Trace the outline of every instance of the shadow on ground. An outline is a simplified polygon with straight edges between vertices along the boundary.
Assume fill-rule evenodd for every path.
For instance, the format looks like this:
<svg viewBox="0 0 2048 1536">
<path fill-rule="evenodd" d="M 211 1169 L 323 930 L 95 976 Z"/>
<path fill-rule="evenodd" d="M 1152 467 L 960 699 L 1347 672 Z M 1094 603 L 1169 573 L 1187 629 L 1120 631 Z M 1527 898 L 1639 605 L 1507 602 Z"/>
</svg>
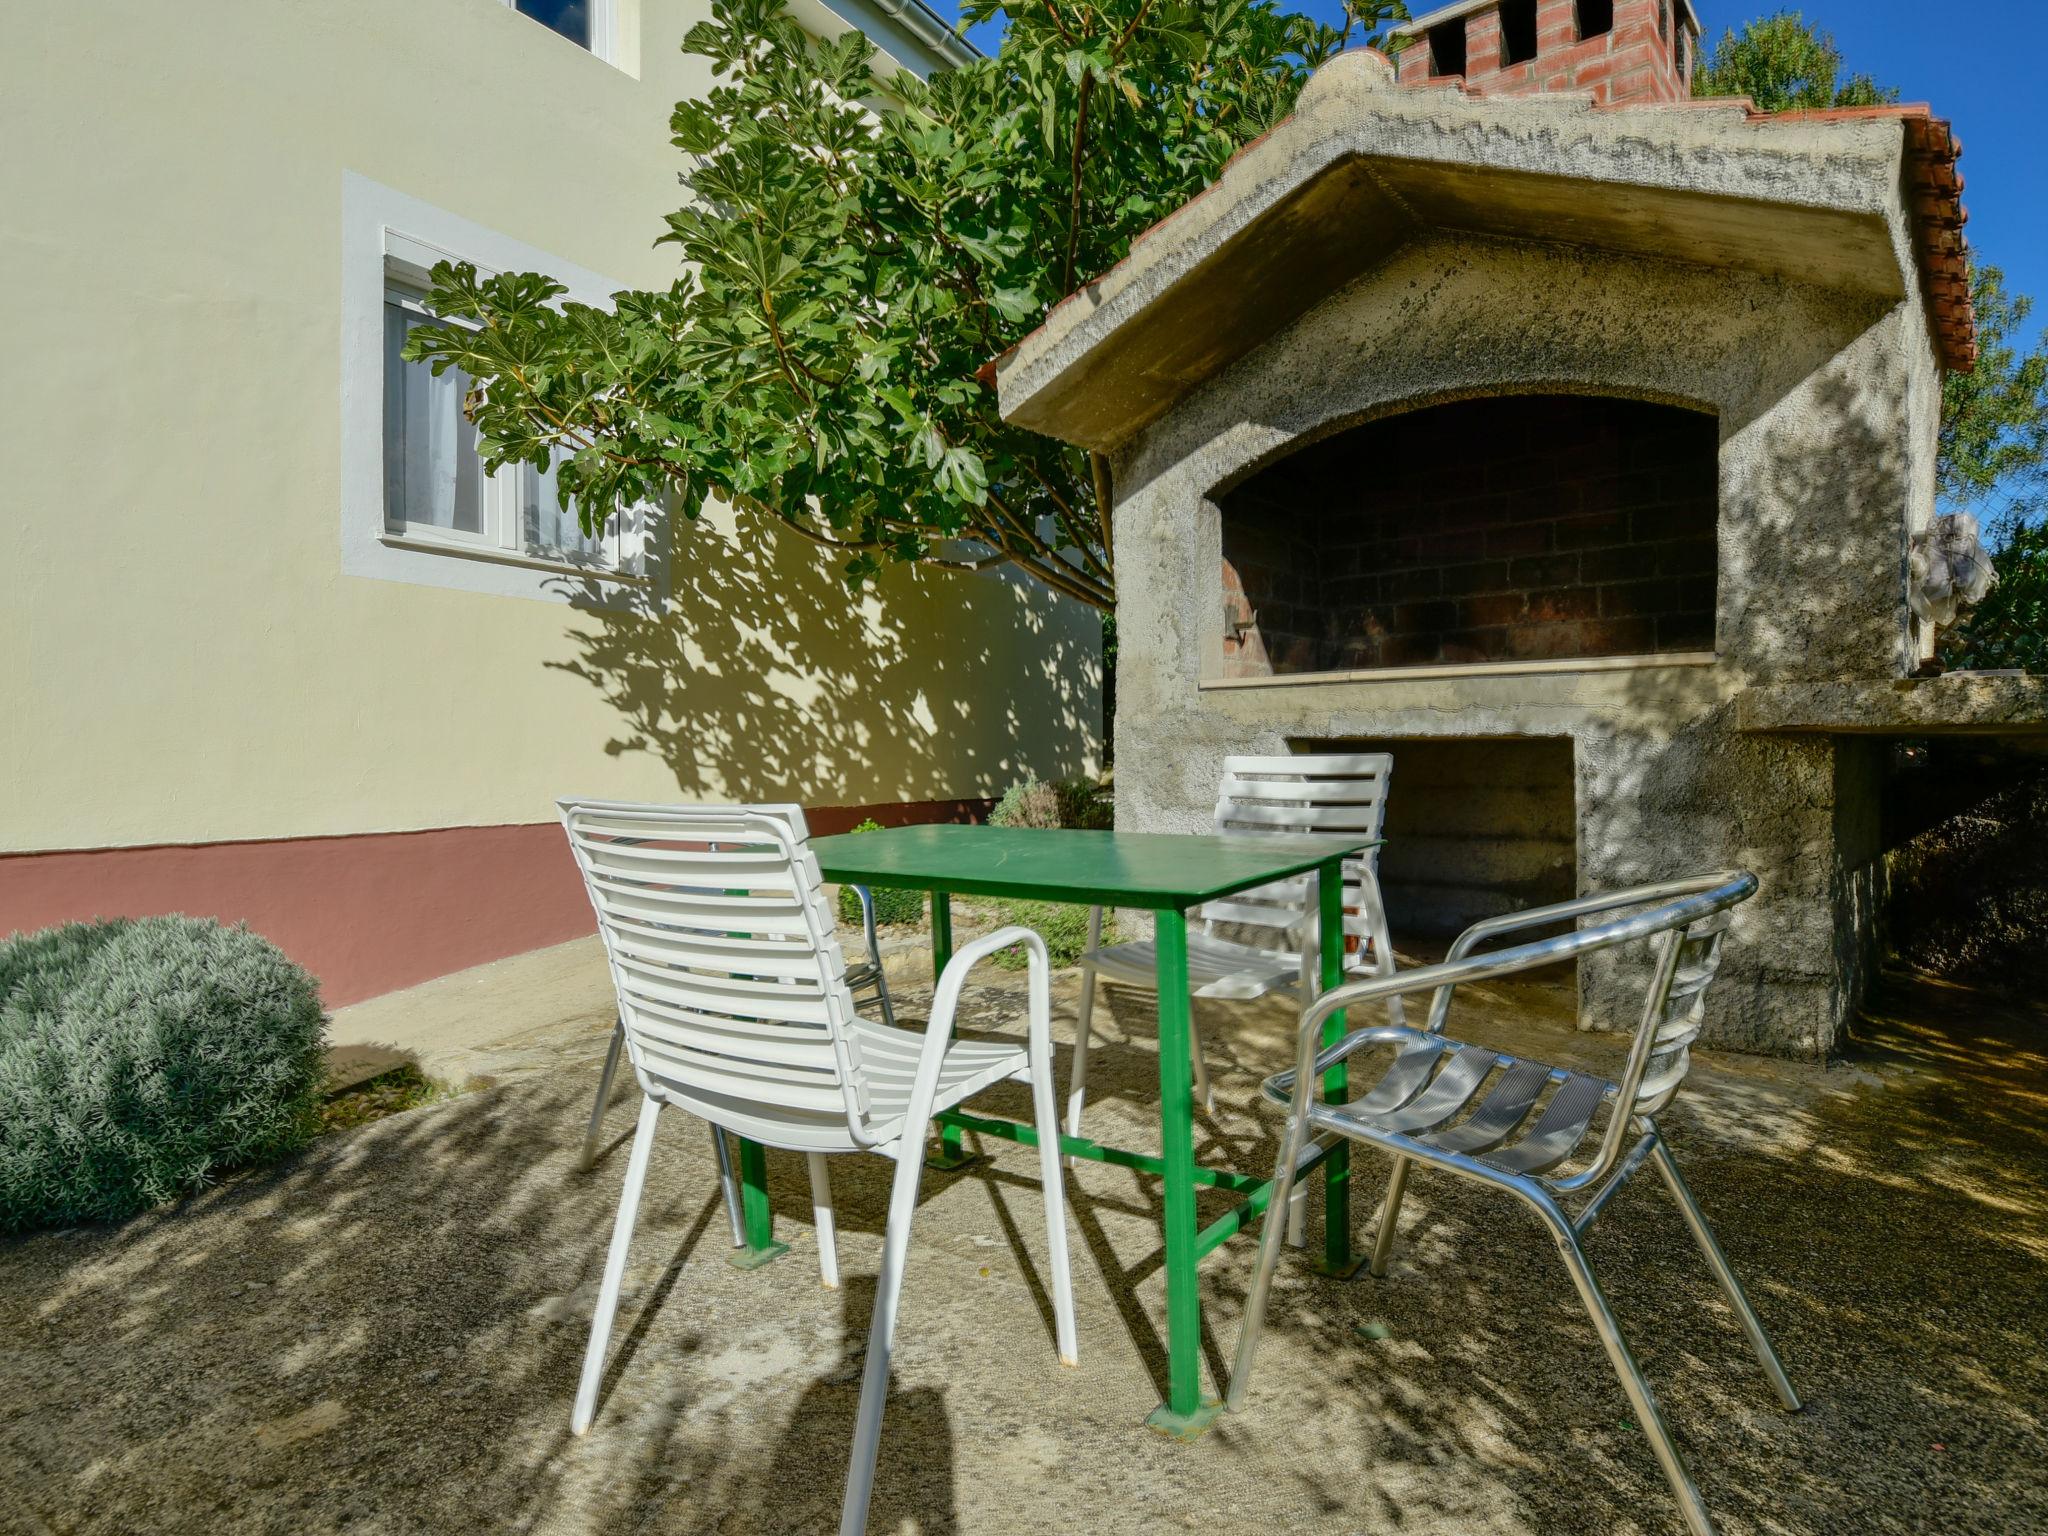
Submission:
<svg viewBox="0 0 2048 1536">
<path fill-rule="evenodd" d="M 0 1247 L 0 1461 L 9 1471 L 0 1528 L 68 1532 L 812 1532 L 834 1528 L 888 1184 L 880 1159 L 836 1159 L 844 1290 L 819 1286 L 801 1162 L 770 1156 L 785 1258 L 751 1276 L 730 1267 L 706 1139 L 679 1117 L 657 1153 L 597 1427 L 581 1441 L 567 1434 L 568 1409 L 632 1118 L 623 1098 L 610 1112 L 611 1150 L 588 1176 L 573 1169 L 603 1036 L 585 1011 L 539 1069 L 447 1103 L 325 1139 L 298 1160 L 121 1227 L 45 1235 Z M 1248 1411 L 1185 1447 L 1142 1430 L 1163 1373 L 1156 1185 L 1115 1169 L 1084 1166 L 1074 1196 L 1081 1367 L 1054 1361 L 1033 1154 L 1002 1145 L 988 1164 L 926 1180 L 871 1530 L 876 1532 L 1287 1530 L 1291 1532 L 1568 1533 L 1673 1531 L 1675 1511 L 1545 1238 L 1488 1191 L 1417 1179 L 1391 1277 L 1342 1283 L 1285 1263 Z M 2048 1156 L 2042 1145 L 2048 1015 L 1923 981 L 1895 981 L 1863 1025 L 1853 1059 L 1829 1069 L 1718 1055 L 1666 1127 L 1810 1408 L 1782 1415 L 1655 1181 L 1632 1185 L 1596 1227 L 1589 1248 L 1725 1533 L 2015 1532 L 2048 1528 L 2044 1263 L 2048 1263 Z M 1261 1169 L 1273 1156 L 1274 1119 L 1247 1107 L 1291 1023 L 1279 1007 L 1204 1014 L 1225 1113 L 1202 1119 L 1205 1159 Z M 1090 1134 L 1144 1147 L 1157 1110 L 1148 999 L 1113 993 L 1101 1011 Z M 1529 986 L 1472 997 L 1463 1033 L 1603 1066 L 1614 1042 L 1570 1033 L 1568 994 Z M 1231 1348 L 1252 1251 L 1240 1241 L 1205 1266 L 1208 1366 L 1219 1372 Z M 986 1023 L 1013 1015 L 1001 980 L 976 1000 Z M 1361 1235 L 1381 1170 L 1361 1168 Z"/>
</svg>

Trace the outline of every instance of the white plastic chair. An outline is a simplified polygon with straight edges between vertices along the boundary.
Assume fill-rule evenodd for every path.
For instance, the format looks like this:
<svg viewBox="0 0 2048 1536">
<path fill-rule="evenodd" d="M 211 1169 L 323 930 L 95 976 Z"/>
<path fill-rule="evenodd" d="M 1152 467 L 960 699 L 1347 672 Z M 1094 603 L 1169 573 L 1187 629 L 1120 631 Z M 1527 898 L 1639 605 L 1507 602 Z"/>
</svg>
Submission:
<svg viewBox="0 0 2048 1536">
<path fill-rule="evenodd" d="M 1308 1143 L 1340 1137 L 1378 1147 L 1393 1157 L 1371 1263 L 1372 1274 L 1384 1276 L 1410 1168 L 1420 1164 L 1518 1197 L 1545 1225 L 1694 1536 L 1714 1536 L 1703 1502 L 1589 1264 L 1580 1239 L 1614 1195 L 1647 1161 L 1654 1163 L 1783 1407 L 1798 1412 L 1801 1401 L 1653 1119 L 1676 1098 L 1684 1083 L 1733 911 L 1758 889 L 1753 874 L 1733 872 L 1608 893 L 1483 921 L 1461 934 L 1443 963 L 1333 989 L 1304 1009 L 1294 1068 L 1266 1082 L 1266 1097 L 1289 1108 L 1271 1209 L 1287 1198 Z M 1443 1033 L 1455 988 L 1563 963 L 1599 950 L 1635 950 L 1646 963 L 1644 1007 L 1624 1069 L 1616 1083 L 1449 1038 Z M 1226 1399 L 1232 1413 L 1243 1409 L 1283 1234 L 1267 1223 Z M 1319 1050 L 1324 1023 L 1340 1009 L 1421 991 L 1433 993 L 1427 1029 L 1380 1025 L 1352 1030 L 1338 1043 Z M 1353 1082 L 1376 1047 L 1386 1063 L 1376 1085 L 1342 1105 L 1317 1098 L 1319 1076 L 1339 1061 L 1353 1061 Z M 1477 946 L 1502 935 L 1591 919 L 1594 925 L 1474 956 Z"/>
<path fill-rule="evenodd" d="M 1025 928 L 1007 927 L 964 946 L 942 972 L 927 1028 L 921 1035 L 862 1018 L 854 1009 L 842 954 L 800 812 L 782 807 L 675 807 L 564 800 L 559 809 L 598 918 L 619 1000 L 626 1050 L 644 1094 L 571 1421 L 579 1435 L 591 1424 L 657 1120 L 665 1107 L 683 1108 L 724 1132 L 808 1156 L 824 1283 L 836 1284 L 827 1155 L 873 1151 L 893 1160 L 895 1170 L 840 1530 L 846 1536 L 864 1532 L 889 1379 L 894 1326 L 928 1130 L 933 1116 L 1000 1082 L 1030 1082 L 1039 1137 L 1058 1354 L 1071 1365 L 1077 1352 L 1052 1075 L 1048 957 L 1042 938 Z M 955 1038 L 953 1022 L 965 976 L 981 958 L 1020 942 L 1030 959 L 1026 1040 Z M 729 1174 L 723 1171 L 729 1208 L 737 1210 Z"/>
<path fill-rule="evenodd" d="M 845 979 L 855 1000 L 872 995 L 879 1009 L 884 1023 L 894 1028 L 895 1018 L 879 944 L 874 895 L 867 886 L 850 886 L 861 908 L 866 952 L 866 960 L 849 963 Z M 578 1165 L 579 1172 L 588 1172 L 595 1163 L 625 1038 L 622 1023 L 615 1023 L 589 1119 Z M 729 1150 L 721 1134 L 713 1128 L 712 1139 L 728 1197 L 734 1193 Z M 737 1199 L 728 1198 L 728 1217 L 734 1247 L 744 1246 L 743 1220 Z M 796 818 L 801 825 L 802 808 L 792 805 L 761 807 L 769 813 Z"/>
<path fill-rule="evenodd" d="M 1189 985 L 1195 998 L 1248 1000 L 1283 991 L 1305 1000 L 1318 991 L 1318 881 L 1310 874 L 1242 892 L 1197 910 L 1200 926 L 1187 934 Z M 1381 835 L 1393 762 L 1390 754 L 1307 754 L 1281 757 L 1235 756 L 1227 758 L 1213 818 L 1215 831 L 1228 834 L 1347 833 L 1374 840 Z M 1097 981 L 1151 991 L 1157 988 L 1157 946 L 1149 940 L 1102 947 L 1103 908 L 1091 911 L 1087 950 L 1081 958 L 1082 986 L 1067 1115 L 1068 1135 L 1080 1136 Z M 1346 970 L 1361 974 L 1393 974 L 1394 957 L 1377 878 L 1377 848 L 1345 862 L 1345 933 L 1358 947 Z M 1195 1092 L 1207 1108 L 1214 1106 L 1197 1019 L 1189 1021 Z M 1243 942 L 1217 931 L 1224 923 L 1268 935 L 1262 943 Z"/>
</svg>

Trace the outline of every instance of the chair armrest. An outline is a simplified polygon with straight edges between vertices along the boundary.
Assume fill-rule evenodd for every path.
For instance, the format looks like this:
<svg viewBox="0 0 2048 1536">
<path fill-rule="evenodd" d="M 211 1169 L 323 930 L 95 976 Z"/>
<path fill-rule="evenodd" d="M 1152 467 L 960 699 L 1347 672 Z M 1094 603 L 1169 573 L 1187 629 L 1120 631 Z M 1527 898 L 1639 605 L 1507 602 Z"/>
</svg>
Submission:
<svg viewBox="0 0 2048 1536">
<path fill-rule="evenodd" d="M 1711 876 L 1663 882 L 1616 891 L 1596 892 L 1568 901 L 1480 920 L 1462 932 L 1447 953 L 1446 962 L 1462 959 L 1478 944 L 1499 934 L 1641 906 L 1646 906 L 1698 893 L 1733 880 L 1734 874 L 1718 874 Z"/>
<path fill-rule="evenodd" d="M 1754 881 L 1752 877 L 1729 872 L 1638 886 L 1616 891 L 1598 892 L 1570 900 L 1481 920 L 1462 931 L 1447 953 L 1445 965 L 1464 960 L 1479 944 L 1503 934 L 1643 906 L 1701 894 L 1743 879 Z M 1427 1027 L 1432 1032 L 1442 1031 L 1455 982 L 1435 999 Z"/>
<path fill-rule="evenodd" d="M 1343 1039 L 1315 1055 L 1311 1076 L 1312 1080 L 1347 1056 L 1366 1046 L 1374 1044 L 1412 1042 L 1422 1038 L 1421 1033 L 1406 1025 L 1384 1024 L 1359 1029 L 1348 1033 Z M 1283 1095 L 1291 1094 L 1298 1080 L 1299 1067 L 1288 1069 L 1265 1080 L 1263 1087 Z"/>
<path fill-rule="evenodd" d="M 1028 1030 L 1050 1060 L 1049 954 L 1042 936 L 1027 927 L 1011 925 L 982 936 L 959 949 L 943 968 L 935 993 L 914 1080 L 909 1111 L 911 1122 L 920 1125 L 929 1119 L 944 1055 L 952 1036 L 959 1000 L 967 977 L 973 967 L 996 952 L 1019 942 L 1025 945 L 1029 966 Z"/>
<path fill-rule="evenodd" d="M 1026 947 L 1033 1014 L 1038 1012 L 1038 1000 L 1042 993 L 1047 1000 L 1045 1012 L 1049 1022 L 1049 953 L 1043 937 L 1029 927 L 1009 925 L 979 938 L 958 949 L 940 974 L 927 1027 L 927 1053 L 931 1036 L 949 1037 L 953 1031 L 954 1018 L 967 976 L 974 966 L 1001 950 L 1020 943 Z"/>
<path fill-rule="evenodd" d="M 1601 895 L 1514 916 L 1527 923 L 1657 903 L 1648 911 L 1472 957 L 1449 958 L 1437 964 L 1343 985 L 1322 994 L 1303 1010 L 1299 1023 L 1296 1097 L 1299 1105 L 1321 1072 L 1375 1037 L 1378 1026 L 1354 1031 L 1319 1053 L 1315 1042 L 1328 1018 L 1349 1006 L 1439 988 L 1446 994 L 1458 985 L 1536 970 L 1573 960 L 1583 954 L 1680 928 L 1744 901 L 1757 889 L 1754 875 L 1737 871 Z M 1490 920 L 1496 933 L 1517 926 L 1505 918 Z M 1429 1033 L 1437 1030 L 1434 1008 Z"/>
</svg>

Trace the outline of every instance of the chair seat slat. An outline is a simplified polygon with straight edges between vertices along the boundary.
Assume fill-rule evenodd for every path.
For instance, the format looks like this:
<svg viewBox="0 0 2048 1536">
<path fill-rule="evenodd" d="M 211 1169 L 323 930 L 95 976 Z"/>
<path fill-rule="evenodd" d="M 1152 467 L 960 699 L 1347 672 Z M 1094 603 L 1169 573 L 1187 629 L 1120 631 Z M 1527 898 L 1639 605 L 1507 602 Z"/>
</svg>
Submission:
<svg viewBox="0 0 2048 1536">
<path fill-rule="evenodd" d="M 1406 1106 L 1374 1119 L 1375 1129 L 1406 1134 L 1433 1129 L 1456 1117 L 1472 1099 L 1498 1059 L 1495 1052 L 1476 1047 L 1469 1047 L 1456 1053 L 1419 1096 Z"/>
<path fill-rule="evenodd" d="M 1600 1080 L 1574 1073 L 1558 1088 L 1528 1134 L 1506 1148 L 1486 1154 L 1482 1160 L 1503 1171 L 1526 1174 L 1547 1173 L 1568 1159 L 1582 1142 L 1610 1087 Z"/>
<path fill-rule="evenodd" d="M 1540 1063 L 1517 1061 L 1503 1075 L 1472 1116 L 1460 1124 L 1428 1135 L 1425 1139 L 1444 1150 L 1472 1155 L 1486 1152 L 1504 1143 L 1520 1126 L 1550 1082 L 1550 1068 Z"/>
</svg>

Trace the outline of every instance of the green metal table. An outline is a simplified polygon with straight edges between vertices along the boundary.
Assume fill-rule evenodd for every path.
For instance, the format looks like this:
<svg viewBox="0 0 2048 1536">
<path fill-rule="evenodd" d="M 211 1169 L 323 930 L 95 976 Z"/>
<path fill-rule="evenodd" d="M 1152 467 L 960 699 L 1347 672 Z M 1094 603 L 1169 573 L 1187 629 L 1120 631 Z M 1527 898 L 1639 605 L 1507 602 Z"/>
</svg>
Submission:
<svg viewBox="0 0 2048 1536">
<path fill-rule="evenodd" d="M 1291 876 L 1318 874 L 1322 981 L 1326 989 L 1344 980 L 1342 861 L 1376 844 L 1352 837 L 1291 835 L 1211 836 L 1006 829 L 942 824 L 814 839 L 812 846 L 826 880 L 929 891 L 935 972 L 952 954 L 949 896 L 959 894 L 1150 910 L 1156 921 L 1161 1142 L 1157 1157 L 1062 1135 L 1061 1147 L 1069 1156 L 1127 1167 L 1162 1177 L 1168 1371 L 1166 1399 L 1147 1421 L 1164 1433 L 1191 1439 L 1213 1420 L 1218 1403 L 1201 1392 L 1199 1261 L 1266 1211 L 1272 1181 L 1198 1165 L 1195 1159 L 1186 918 L 1200 904 Z M 1326 1178 L 1325 1270 L 1346 1275 L 1358 1268 L 1351 1247 L 1348 1144 L 1317 1151 Z M 742 1147 L 741 1172 L 749 1251 L 765 1258 L 774 1252 L 760 1149 Z M 941 1116 L 942 1154 L 936 1166 L 959 1166 L 963 1130 L 1036 1145 L 1034 1127 L 957 1111 Z M 1196 1186 L 1220 1187 L 1241 1197 L 1235 1209 L 1197 1229 Z M 1345 1071 L 1341 1064 L 1325 1076 L 1324 1092 L 1335 1103 L 1346 1097 Z M 1341 1012 L 1328 1021 L 1326 1038 L 1334 1043 L 1344 1028 Z"/>
</svg>

